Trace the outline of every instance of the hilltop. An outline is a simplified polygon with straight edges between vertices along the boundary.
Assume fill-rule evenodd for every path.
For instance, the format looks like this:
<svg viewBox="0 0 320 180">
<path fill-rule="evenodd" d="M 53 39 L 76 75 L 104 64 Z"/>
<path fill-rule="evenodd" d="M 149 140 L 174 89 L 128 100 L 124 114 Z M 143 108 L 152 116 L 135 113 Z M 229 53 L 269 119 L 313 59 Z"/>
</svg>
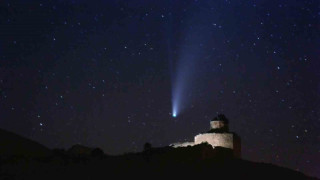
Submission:
<svg viewBox="0 0 320 180">
<path fill-rule="evenodd" d="M 157 178 L 161 177 L 164 178 L 174 177 L 185 178 L 191 177 L 198 178 L 207 178 L 205 177 L 232 179 L 240 178 L 251 179 L 262 179 L 266 178 L 273 179 L 285 178 L 292 179 L 316 179 L 307 176 L 299 172 L 270 164 L 252 162 L 233 157 L 233 152 L 229 149 L 220 147 L 214 148 L 207 144 L 201 144 L 190 147 L 184 147 L 176 148 L 170 147 L 152 148 L 150 144 L 145 144 L 144 151 L 137 153 L 128 153 L 116 156 L 105 155 L 102 150 L 98 148 L 91 148 L 79 145 L 76 145 L 67 150 L 60 149 L 50 150 L 39 144 L 6 131 L 0 131 L 1 149 L 7 149 L 14 148 L 10 156 L 2 154 L 4 151 L 0 151 L 1 163 L 0 179 L 96 179 L 116 177 L 116 178 L 125 177 L 144 179 Z M 35 153 L 30 154 L 30 150 L 36 150 Z M 17 152 L 17 147 L 24 147 Z M 39 152 L 42 156 L 34 156 Z M 13 154 L 18 152 L 19 156 Z M 24 151 L 29 153 L 20 153 Z M 19 140 L 14 142 L 11 140 Z"/>
</svg>

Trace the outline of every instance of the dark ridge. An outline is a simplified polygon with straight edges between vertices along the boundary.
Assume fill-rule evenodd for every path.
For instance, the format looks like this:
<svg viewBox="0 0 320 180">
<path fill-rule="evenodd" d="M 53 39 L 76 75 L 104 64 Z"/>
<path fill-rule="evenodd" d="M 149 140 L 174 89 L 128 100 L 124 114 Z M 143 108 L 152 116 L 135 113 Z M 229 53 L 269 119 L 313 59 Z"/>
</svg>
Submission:
<svg viewBox="0 0 320 180">
<path fill-rule="evenodd" d="M 91 148 L 81 145 L 76 145 L 67 150 L 61 149 L 55 149 L 50 151 L 49 155 L 38 158 L 31 158 L 36 156 L 29 157 L 16 156 L 8 157 L 7 154 L 10 149 L 13 148 L 12 154 L 16 153 L 27 155 L 32 151 L 32 155 L 47 153 L 48 149 L 34 142 L 13 134 L 1 130 L 0 137 L 1 142 L 0 167 L 0 179 L 42 179 L 50 180 L 75 179 L 79 180 L 86 179 L 103 179 L 128 178 L 133 179 L 170 178 L 195 178 L 240 179 L 314 179 L 299 172 L 270 164 L 251 162 L 234 157 L 231 149 L 220 147 L 212 148 L 212 146 L 206 143 L 192 146 L 178 148 L 168 147 L 153 148 L 150 143 L 145 143 L 143 152 L 133 153 L 128 153 L 117 156 L 107 156 L 100 148 Z M 15 149 L 22 146 L 20 150 Z"/>
<path fill-rule="evenodd" d="M 36 142 L 23 137 L 14 133 L 4 130 L 0 129 L 0 155 L 3 157 L 17 156 L 32 157 L 42 157 L 50 155 L 51 151 L 49 149 L 42 145 Z"/>
</svg>

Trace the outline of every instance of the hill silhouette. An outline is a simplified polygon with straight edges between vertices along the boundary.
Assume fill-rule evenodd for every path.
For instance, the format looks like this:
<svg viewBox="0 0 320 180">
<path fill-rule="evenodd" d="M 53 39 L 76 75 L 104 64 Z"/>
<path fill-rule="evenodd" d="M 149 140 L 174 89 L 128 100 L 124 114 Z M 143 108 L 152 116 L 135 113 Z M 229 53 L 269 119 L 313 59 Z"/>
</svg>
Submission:
<svg viewBox="0 0 320 180">
<path fill-rule="evenodd" d="M 6 131 L 0 131 L 1 148 L 0 155 L 0 179 L 85 179 L 134 178 L 140 179 L 163 178 L 201 178 L 248 179 L 316 179 L 307 176 L 299 172 L 270 164 L 252 162 L 236 158 L 234 158 L 232 150 L 220 147 L 213 148 L 209 145 L 205 143 L 190 147 L 185 147 L 177 148 L 169 147 L 153 148 L 150 143 L 146 143 L 142 152 L 134 153 L 128 153 L 116 156 L 111 156 L 104 154 L 102 150 L 98 148 L 91 148 L 80 145 L 76 145 L 67 150 L 59 149 L 50 150 L 39 144 L 27 139 Z M 39 157 L 37 153 L 42 154 Z M 11 153 L 7 153 L 12 149 Z M 15 155 L 16 152 L 19 156 Z"/>
<path fill-rule="evenodd" d="M 52 153 L 49 149 L 42 145 L 36 142 L 23 137 L 14 133 L 4 130 L 0 129 L 0 155 L 3 157 L 17 156 L 32 157 L 41 157 L 48 156 Z"/>
</svg>

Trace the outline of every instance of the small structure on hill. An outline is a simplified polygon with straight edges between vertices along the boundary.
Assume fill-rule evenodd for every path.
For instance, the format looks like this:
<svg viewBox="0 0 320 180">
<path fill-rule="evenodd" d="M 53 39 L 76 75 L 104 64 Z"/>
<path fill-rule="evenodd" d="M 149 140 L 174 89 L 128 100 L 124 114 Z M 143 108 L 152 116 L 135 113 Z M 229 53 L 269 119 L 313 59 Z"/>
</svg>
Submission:
<svg viewBox="0 0 320 180">
<path fill-rule="evenodd" d="M 232 149 L 233 151 L 234 156 L 240 158 L 241 156 L 241 142 L 240 138 L 237 134 L 230 132 L 229 131 L 228 123 L 229 123 L 228 119 L 222 114 L 219 114 L 219 115 L 210 121 L 210 129 L 207 133 L 203 133 L 199 134 L 194 137 L 194 142 L 190 142 L 176 143 L 170 145 L 170 146 L 175 147 L 183 147 L 192 146 L 203 143 L 207 143 L 211 145 L 213 148 L 218 147 L 222 147 Z"/>
</svg>

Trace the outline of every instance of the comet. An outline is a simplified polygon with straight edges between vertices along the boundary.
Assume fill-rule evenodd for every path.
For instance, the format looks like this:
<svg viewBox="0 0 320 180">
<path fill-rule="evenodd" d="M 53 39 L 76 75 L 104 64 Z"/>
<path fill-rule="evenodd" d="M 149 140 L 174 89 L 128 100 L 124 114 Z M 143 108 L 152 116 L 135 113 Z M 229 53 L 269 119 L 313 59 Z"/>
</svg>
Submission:
<svg viewBox="0 0 320 180">
<path fill-rule="evenodd" d="M 175 111 L 173 109 L 172 117 L 175 117 L 173 118 L 177 117 L 177 115 Z"/>
<path fill-rule="evenodd" d="M 175 118 L 179 116 L 184 110 L 190 107 L 193 101 L 196 97 L 196 93 L 198 85 L 202 83 L 200 75 L 202 70 L 205 65 L 203 60 L 205 55 L 205 51 L 203 48 L 208 42 L 210 35 L 211 37 L 210 30 L 201 24 L 198 23 L 198 19 L 191 19 L 189 23 L 193 24 L 191 29 L 185 28 L 189 30 L 183 33 L 184 37 L 183 41 L 179 43 L 179 48 L 177 56 L 174 62 L 172 59 L 170 62 L 171 67 L 172 91 L 172 110 L 171 115 Z M 170 43 L 168 43 L 170 48 Z"/>
<path fill-rule="evenodd" d="M 181 37 L 177 38 L 174 34 L 175 30 L 172 28 L 174 23 L 173 17 L 170 18 L 168 23 L 165 27 L 167 34 L 168 56 L 170 68 L 171 78 L 171 89 L 172 87 L 171 95 L 172 109 L 170 114 L 174 118 L 178 117 L 182 112 L 191 106 L 196 97 L 196 91 L 199 92 L 198 86 L 202 83 L 202 79 L 200 75 L 207 62 L 203 61 L 205 54 L 205 50 L 204 48 L 210 39 L 213 34 L 212 33 L 210 27 L 207 26 L 206 21 L 207 14 L 202 11 L 198 11 L 196 16 L 192 16 L 189 20 L 184 23 L 185 27 L 181 28 Z M 173 49 L 172 47 L 177 47 L 177 49 Z"/>
</svg>

